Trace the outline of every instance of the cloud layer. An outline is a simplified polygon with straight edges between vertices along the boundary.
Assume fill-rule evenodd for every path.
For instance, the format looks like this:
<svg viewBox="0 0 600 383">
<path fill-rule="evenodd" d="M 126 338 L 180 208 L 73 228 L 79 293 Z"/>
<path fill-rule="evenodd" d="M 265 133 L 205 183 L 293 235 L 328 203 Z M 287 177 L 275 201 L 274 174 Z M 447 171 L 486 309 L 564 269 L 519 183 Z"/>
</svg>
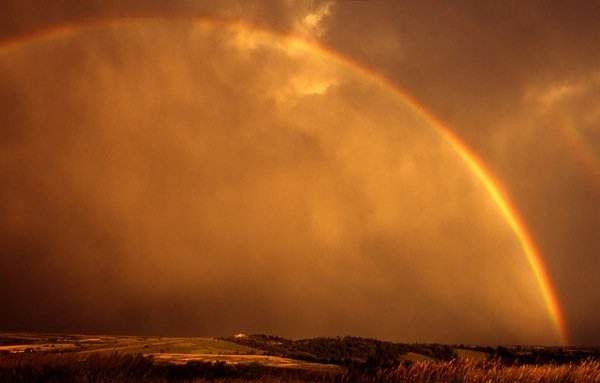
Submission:
<svg viewBox="0 0 600 383">
<path fill-rule="evenodd" d="M 16 49 L 3 57 L 3 71 L 14 85 L 3 87 L 19 104 L 10 123 L 13 137 L 3 154 L 4 212 L 3 279 L 16 294 L 4 298 L 14 309 L 3 324 L 20 323 L 46 328 L 62 329 L 66 322 L 78 329 L 155 332 L 225 334 L 239 329 L 297 336 L 355 334 L 401 340 L 462 340 L 500 342 L 507 337 L 520 341 L 543 342 L 553 338 L 539 293 L 516 242 L 483 189 L 436 132 L 389 93 L 345 67 L 306 49 L 291 48 L 285 40 L 264 33 L 187 23 L 139 21 L 90 28 Z"/>
<path fill-rule="evenodd" d="M 32 1 L 9 1 L 2 4 L 0 36 L 5 39 L 62 24 L 126 17 L 168 17 L 172 22 L 143 21 L 88 29 L 64 38 L 41 40 L 0 55 L 0 109 L 5 121 L 0 138 L 1 213 L 2 267 L 2 306 L 11 308 L 0 324 L 4 328 L 139 332 L 226 333 L 240 329 L 296 336 L 349 333 L 401 340 L 552 343 L 556 341 L 530 271 L 512 233 L 471 174 L 434 132 L 389 94 L 345 67 L 258 33 L 202 27 L 173 19 L 194 16 L 236 20 L 316 41 L 389 78 L 440 116 L 486 161 L 507 188 L 539 246 L 557 288 L 574 343 L 597 343 L 598 302 L 596 277 L 600 202 L 598 175 L 598 34 L 595 4 L 559 6 L 526 1 L 500 8 L 491 3 L 465 6 L 422 2 L 416 5 L 376 2 L 221 2 L 217 5 L 194 2 L 90 1 L 84 5 L 66 0 L 49 4 Z"/>
</svg>

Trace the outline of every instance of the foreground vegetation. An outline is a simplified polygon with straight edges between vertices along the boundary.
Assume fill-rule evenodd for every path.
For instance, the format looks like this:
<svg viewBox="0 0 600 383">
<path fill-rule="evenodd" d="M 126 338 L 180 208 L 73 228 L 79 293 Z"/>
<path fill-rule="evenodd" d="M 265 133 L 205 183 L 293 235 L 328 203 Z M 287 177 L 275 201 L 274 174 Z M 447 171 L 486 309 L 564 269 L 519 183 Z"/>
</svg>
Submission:
<svg viewBox="0 0 600 383">
<path fill-rule="evenodd" d="M 0 358 L 0 381 L 8 383 L 39 382 L 104 382 L 127 383 L 145 382 L 150 383 L 177 382 L 237 382 L 250 381 L 273 382 L 363 382 L 367 383 L 416 382 L 453 382 L 476 383 L 531 382 L 560 383 L 564 382 L 583 383 L 600 383 L 600 361 L 588 361 L 577 364 L 557 365 L 527 365 L 519 366 L 507 365 L 498 360 L 490 361 L 457 360 L 449 361 L 417 362 L 407 362 L 399 363 L 395 366 L 371 368 L 367 366 L 353 367 L 343 371 L 315 371 L 270 367 L 259 365 L 231 365 L 220 362 L 189 362 L 183 365 L 171 364 L 155 364 L 151 357 L 117 354 L 94 354 L 84 357 L 71 353 L 31 353 L 18 355 L 3 354 Z"/>
<path fill-rule="evenodd" d="M 513 366 L 504 364 L 501 360 L 489 361 L 457 360 L 455 361 L 433 362 L 420 362 L 400 365 L 396 367 L 377 369 L 370 373 L 346 374 L 347 381 L 382 383 L 394 382 L 401 383 L 413 383 L 417 382 L 440 383 L 453 382 L 476 383 L 531 383 L 535 382 L 554 383 L 600 383 L 600 363 L 596 361 L 588 361 L 576 364 L 558 365 L 551 364 L 541 365 L 529 365 Z"/>
<path fill-rule="evenodd" d="M 20 355 L 8 354 L 0 355 L 0 382 L 13 383 L 29 383 L 98 382 L 130 383 L 197 382 L 215 381 L 220 382 L 253 381 L 301 382 L 335 381 L 339 374 L 316 371 L 271 367 L 258 364 L 243 365 L 227 364 L 223 362 L 211 362 L 193 361 L 182 364 L 156 364 L 151 357 L 127 354 L 91 354 L 86 356 L 70 353 L 29 353 Z"/>
<path fill-rule="evenodd" d="M 113 382 L 117 383 L 212 382 L 240 382 L 257 381 L 270 383 L 331 382 L 349 383 L 354 382 L 376 383 L 407 382 L 454 382 L 475 383 L 536 382 L 552 383 L 565 382 L 600 383 L 600 349 L 589 349 L 520 346 L 504 347 L 399 344 L 355 337 L 293 340 L 273 336 L 239 334 L 230 338 L 181 338 L 29 334 L 0 334 L 0 382 L 14 383 L 33 382 Z"/>
</svg>

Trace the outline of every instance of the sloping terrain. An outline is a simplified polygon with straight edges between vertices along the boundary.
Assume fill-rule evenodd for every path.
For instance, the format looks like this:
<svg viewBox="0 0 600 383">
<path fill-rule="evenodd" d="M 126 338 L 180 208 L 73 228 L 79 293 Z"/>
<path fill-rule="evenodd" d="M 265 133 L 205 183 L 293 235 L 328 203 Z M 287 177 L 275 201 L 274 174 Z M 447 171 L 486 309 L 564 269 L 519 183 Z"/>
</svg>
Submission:
<svg viewBox="0 0 600 383">
<path fill-rule="evenodd" d="M 205 382 L 234 382 L 251 381 L 288 383 L 311 382 L 407 382 L 422 381 L 437 382 L 458 381 L 476 383 L 506 383 L 538 381 L 596 383 L 600 381 L 600 349 L 565 348 L 525 346 L 498 347 L 467 345 L 454 346 L 434 344 L 404 344 L 354 337 L 319 338 L 295 340 L 275 336 L 238 334 L 225 339 L 168 337 L 12 333 L 0 335 L 0 381 L 4 383 L 81 381 L 126 383 Z"/>
</svg>

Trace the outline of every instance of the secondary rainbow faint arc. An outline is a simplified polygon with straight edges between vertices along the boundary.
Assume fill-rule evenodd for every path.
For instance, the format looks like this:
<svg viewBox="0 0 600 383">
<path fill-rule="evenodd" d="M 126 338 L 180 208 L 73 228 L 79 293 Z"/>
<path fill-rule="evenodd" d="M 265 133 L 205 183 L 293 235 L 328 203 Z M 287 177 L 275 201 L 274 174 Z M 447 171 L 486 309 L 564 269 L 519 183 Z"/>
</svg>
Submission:
<svg viewBox="0 0 600 383">
<path fill-rule="evenodd" d="M 169 18 L 105 18 L 79 23 L 60 24 L 26 35 L 0 42 L 0 54 L 38 40 L 64 37 L 87 28 L 104 27 L 113 24 L 118 25 L 132 22 L 165 21 L 188 22 L 205 26 L 227 28 L 235 31 L 256 33 L 262 37 L 272 39 L 276 37 L 285 41 L 286 45 L 313 53 L 349 68 L 360 75 L 367 78 L 397 98 L 430 125 L 448 143 L 481 183 L 492 199 L 518 240 L 539 287 L 553 325 L 562 344 L 568 344 L 567 331 L 558 300 L 540 254 L 536 247 L 532 237 L 507 194 L 492 174 L 474 152 L 455 135 L 449 128 L 424 106 L 397 86 L 379 74 L 355 62 L 348 58 L 313 41 L 265 29 L 237 20 L 230 20 L 182 17 Z"/>
<path fill-rule="evenodd" d="M 559 110 L 557 111 L 548 112 L 549 124 L 557 129 L 564 141 L 571 149 L 576 158 L 587 172 L 597 188 L 600 188 L 600 162 L 594 154 L 594 150 L 587 144 L 581 132 L 570 119 L 564 113 Z"/>
</svg>

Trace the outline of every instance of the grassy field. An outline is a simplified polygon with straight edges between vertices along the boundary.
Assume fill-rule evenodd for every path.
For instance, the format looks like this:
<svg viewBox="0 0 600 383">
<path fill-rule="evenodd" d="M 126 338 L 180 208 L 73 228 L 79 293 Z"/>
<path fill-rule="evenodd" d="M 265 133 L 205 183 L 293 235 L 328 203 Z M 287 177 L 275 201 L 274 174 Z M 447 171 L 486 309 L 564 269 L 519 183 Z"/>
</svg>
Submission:
<svg viewBox="0 0 600 383">
<path fill-rule="evenodd" d="M 120 336 L 61 334 L 1 334 L 0 339 L 0 351 L 4 350 L 13 353 L 28 351 L 52 351 L 57 350 L 84 353 L 115 352 L 136 354 L 140 353 L 149 354 L 170 352 L 172 353 L 193 354 L 197 353 L 206 354 L 260 354 L 261 351 L 242 345 L 214 338 L 191 338 Z"/>
<path fill-rule="evenodd" d="M 29 382 L 111 382 L 122 383 L 145 382 L 238 382 L 247 381 L 280 382 L 451 382 L 477 383 L 534 382 L 556 383 L 565 382 L 600 383 L 600 351 L 596 349 L 573 349 L 530 347 L 503 347 L 400 344 L 360 338 L 322 338 L 295 340 L 263 335 L 231 337 L 227 339 L 54 334 L 0 334 L 0 382 L 16 383 Z"/>
</svg>

